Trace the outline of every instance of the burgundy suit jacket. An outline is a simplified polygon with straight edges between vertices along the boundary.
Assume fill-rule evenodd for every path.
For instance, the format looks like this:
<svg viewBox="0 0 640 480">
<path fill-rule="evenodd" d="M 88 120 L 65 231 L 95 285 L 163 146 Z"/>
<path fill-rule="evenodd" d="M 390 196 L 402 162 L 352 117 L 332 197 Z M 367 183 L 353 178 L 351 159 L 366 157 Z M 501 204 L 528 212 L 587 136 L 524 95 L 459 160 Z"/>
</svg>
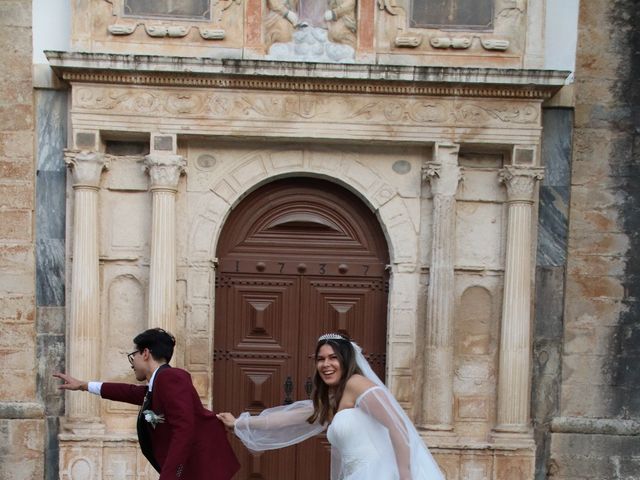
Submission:
<svg viewBox="0 0 640 480">
<path fill-rule="evenodd" d="M 239 470 L 239 464 L 228 441 L 225 427 L 214 413 L 204 408 L 192 383 L 190 373 L 178 368 L 163 368 L 157 372 L 154 379 L 151 402 L 151 409 L 154 413 L 164 415 L 164 423 L 158 423 L 153 429 L 149 426 L 153 453 L 160 467 L 160 480 L 174 480 L 178 479 L 191 480 L 229 480 Z M 117 383 L 102 383 L 101 396 L 106 399 L 142 405 L 147 390 L 146 386 Z"/>
</svg>

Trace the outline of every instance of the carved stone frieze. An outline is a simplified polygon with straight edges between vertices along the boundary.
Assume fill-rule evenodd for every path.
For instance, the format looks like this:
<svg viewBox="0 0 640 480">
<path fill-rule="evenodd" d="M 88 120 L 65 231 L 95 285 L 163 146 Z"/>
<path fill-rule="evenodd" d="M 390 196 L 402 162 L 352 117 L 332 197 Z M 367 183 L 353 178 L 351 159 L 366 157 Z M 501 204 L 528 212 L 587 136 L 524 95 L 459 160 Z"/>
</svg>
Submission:
<svg viewBox="0 0 640 480">
<path fill-rule="evenodd" d="M 527 105 L 522 107 L 511 104 L 502 108 L 498 108 L 491 106 L 486 106 L 476 103 L 461 103 L 456 109 L 454 113 L 456 121 L 461 122 L 480 122 L 485 123 L 489 120 L 494 119 L 504 123 L 533 124 L 538 120 L 539 114 L 538 109 L 531 105 Z"/>
<path fill-rule="evenodd" d="M 500 126 L 510 124 L 537 126 L 539 115 L 537 104 L 513 101 L 502 103 L 475 101 L 457 101 L 447 98 L 418 99 L 414 98 L 388 98 L 369 95 L 325 95 L 321 94 L 289 95 L 280 93 L 221 91 L 186 89 L 180 92 L 159 90 L 147 91 L 124 87 L 78 87 L 75 91 L 73 105 L 75 111 L 109 111 L 114 114 L 135 112 L 140 115 L 158 115 L 203 116 L 209 118 L 248 120 L 261 119 L 331 121 L 342 120 L 413 125 L 428 124 L 451 124 L 463 126 L 492 125 Z"/>
</svg>

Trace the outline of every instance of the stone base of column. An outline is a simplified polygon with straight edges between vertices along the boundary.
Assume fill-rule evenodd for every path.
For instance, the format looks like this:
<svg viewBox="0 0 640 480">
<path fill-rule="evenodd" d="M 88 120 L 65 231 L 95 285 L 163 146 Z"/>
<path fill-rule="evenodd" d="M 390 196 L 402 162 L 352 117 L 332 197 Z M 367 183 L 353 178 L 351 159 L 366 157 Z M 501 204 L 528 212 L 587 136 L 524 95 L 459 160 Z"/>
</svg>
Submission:
<svg viewBox="0 0 640 480">
<path fill-rule="evenodd" d="M 423 388 L 423 404 L 424 412 L 420 426 L 426 430 L 435 431 L 453 431 L 453 406 L 454 402 L 453 393 L 453 348 L 449 346 L 436 346 L 428 345 L 425 354 L 425 384 Z"/>
<path fill-rule="evenodd" d="M 93 480 L 104 479 L 141 479 L 148 480 L 157 479 L 158 475 L 143 455 L 138 445 L 136 433 L 113 433 L 106 435 L 76 435 L 69 433 L 60 433 L 59 438 L 59 480 L 89 479 Z"/>
<path fill-rule="evenodd" d="M 423 423 L 419 425 L 420 429 L 430 433 L 428 434 L 437 434 L 441 433 L 444 434 L 448 434 L 454 430 L 453 425 L 447 424 Z"/>
<path fill-rule="evenodd" d="M 61 429 L 65 432 L 83 436 L 103 435 L 105 432 L 105 425 L 97 418 L 65 418 L 61 423 Z"/>
<path fill-rule="evenodd" d="M 531 448 L 535 448 L 535 441 L 533 435 L 533 430 L 529 429 L 524 431 L 506 431 L 502 430 L 498 431 L 496 427 L 490 434 L 490 440 L 492 444 L 498 447 L 506 447 L 522 449 Z"/>
<path fill-rule="evenodd" d="M 481 479 L 504 480 L 535 480 L 535 459 L 536 449 L 533 443 L 525 447 L 517 445 L 495 445 L 479 440 L 459 438 L 454 441 L 446 441 L 421 432 L 421 437 L 429 449 L 447 479 L 474 480 Z"/>
<path fill-rule="evenodd" d="M 459 446 L 460 440 L 459 436 L 454 431 L 453 425 L 421 425 L 417 427 L 420 437 L 424 440 L 427 445 L 437 445 L 441 447 L 445 447 L 449 446 L 453 448 Z"/>
</svg>

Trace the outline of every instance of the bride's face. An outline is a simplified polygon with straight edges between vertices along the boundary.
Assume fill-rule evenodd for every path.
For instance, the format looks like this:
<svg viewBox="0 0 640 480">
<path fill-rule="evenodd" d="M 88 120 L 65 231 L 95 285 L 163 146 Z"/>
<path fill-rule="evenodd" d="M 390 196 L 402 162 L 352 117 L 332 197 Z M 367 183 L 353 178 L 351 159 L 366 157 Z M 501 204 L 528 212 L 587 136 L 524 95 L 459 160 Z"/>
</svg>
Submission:
<svg viewBox="0 0 640 480">
<path fill-rule="evenodd" d="M 333 347 L 327 344 L 320 346 L 316 359 L 318 372 L 323 382 L 329 386 L 337 386 L 342 376 L 343 370 L 338 357 L 334 351 Z"/>
</svg>

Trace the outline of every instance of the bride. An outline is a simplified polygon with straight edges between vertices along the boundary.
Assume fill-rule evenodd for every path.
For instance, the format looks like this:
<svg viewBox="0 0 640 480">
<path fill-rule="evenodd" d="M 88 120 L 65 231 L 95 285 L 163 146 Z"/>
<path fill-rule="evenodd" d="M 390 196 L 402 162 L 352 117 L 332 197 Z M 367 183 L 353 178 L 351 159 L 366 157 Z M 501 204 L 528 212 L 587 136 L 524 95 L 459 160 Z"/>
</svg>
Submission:
<svg viewBox="0 0 640 480">
<path fill-rule="evenodd" d="M 445 480 L 443 475 L 409 419 L 392 395 L 372 370 L 358 346 L 340 334 L 331 333 L 319 337 L 315 352 L 316 366 L 312 399 L 265 410 L 255 417 L 245 412 L 236 419 L 231 413 L 221 413 L 217 416 L 230 428 L 251 451 L 260 451 L 281 448 L 297 443 L 327 430 L 327 437 L 331 445 L 331 480 Z"/>
</svg>

